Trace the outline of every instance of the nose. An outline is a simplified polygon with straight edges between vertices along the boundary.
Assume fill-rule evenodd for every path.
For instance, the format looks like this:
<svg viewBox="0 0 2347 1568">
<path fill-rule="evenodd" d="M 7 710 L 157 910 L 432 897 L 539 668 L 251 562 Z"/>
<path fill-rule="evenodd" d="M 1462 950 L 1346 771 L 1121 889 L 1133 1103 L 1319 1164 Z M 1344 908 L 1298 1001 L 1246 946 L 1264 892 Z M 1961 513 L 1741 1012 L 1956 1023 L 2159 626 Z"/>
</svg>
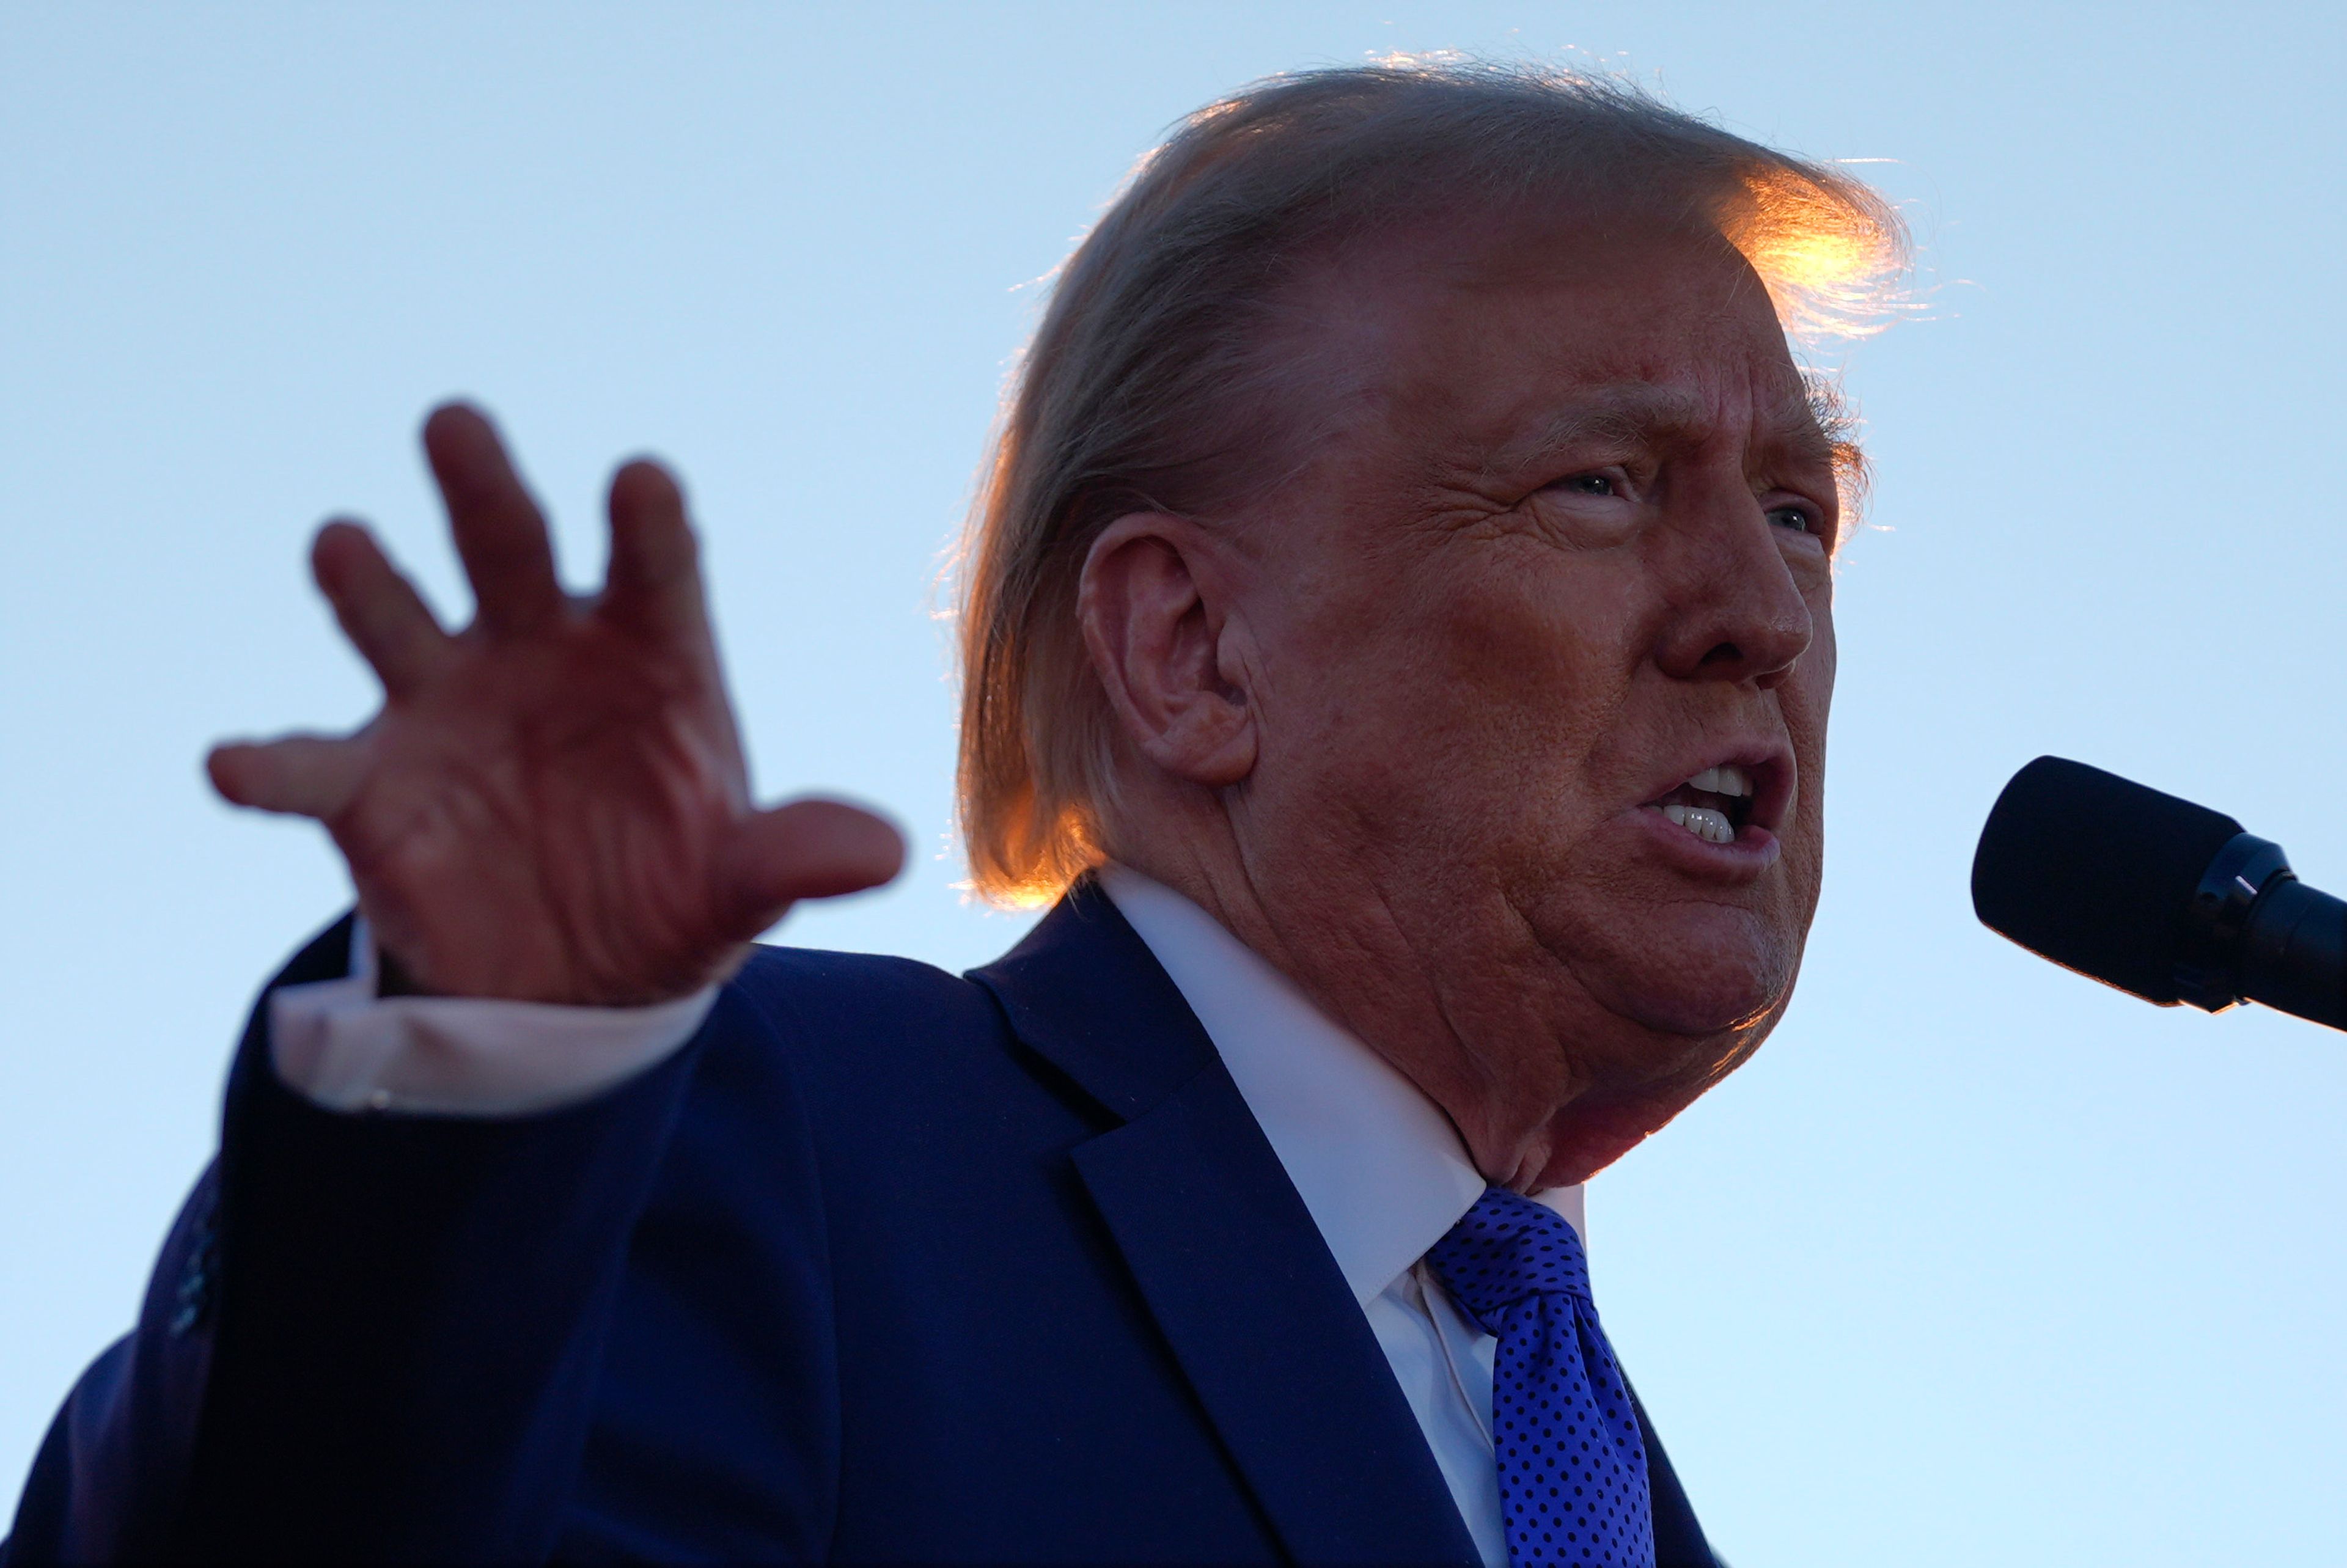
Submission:
<svg viewBox="0 0 2347 1568">
<path fill-rule="evenodd" d="M 1706 506 L 1684 527 L 1668 529 L 1663 568 L 1669 610 L 1655 654 L 1663 671 L 1677 679 L 1748 683 L 1766 691 L 1780 682 L 1812 642 L 1816 631 L 1809 609 L 1768 518 L 1747 491 Z"/>
</svg>

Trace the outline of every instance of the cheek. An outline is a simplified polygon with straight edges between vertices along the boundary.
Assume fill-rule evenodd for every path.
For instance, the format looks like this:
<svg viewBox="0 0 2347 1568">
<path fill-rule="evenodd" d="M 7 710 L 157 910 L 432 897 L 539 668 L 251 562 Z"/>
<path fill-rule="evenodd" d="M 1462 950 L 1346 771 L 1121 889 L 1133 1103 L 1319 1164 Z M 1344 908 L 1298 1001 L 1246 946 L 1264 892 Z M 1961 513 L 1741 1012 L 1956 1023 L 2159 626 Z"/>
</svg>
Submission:
<svg viewBox="0 0 2347 1568">
<path fill-rule="evenodd" d="M 1636 663 L 1633 607 L 1640 598 L 1635 582 L 1585 562 L 1562 563 L 1552 550 L 1494 550 L 1481 570 L 1453 584 L 1419 616 L 1409 665 L 1437 694 L 1441 720 L 1471 733 L 1488 733 L 1508 743 L 1534 745 L 1548 758 L 1581 753 L 1603 733 L 1606 717 L 1620 709 Z"/>
<path fill-rule="evenodd" d="M 1606 739 L 1621 727 L 1639 662 L 1635 619 L 1641 591 L 1614 561 L 1563 560 L 1553 548 L 1521 540 L 1454 541 L 1408 564 L 1388 563 L 1375 584 L 1351 583 L 1310 603 L 1281 642 L 1287 675 L 1267 690 L 1267 747 L 1257 774 L 1284 801 L 1331 809 L 1379 843 L 1424 844 L 1460 866 L 1547 863 L 1561 850 L 1556 836 L 1577 837 L 1619 788 L 1605 771 L 1621 764 Z"/>
<path fill-rule="evenodd" d="M 1803 673 L 1804 685 L 1809 690 L 1820 728 L 1829 708 L 1838 671 L 1838 646 L 1829 587 L 1812 609 L 1813 640 L 1804 661 L 1809 666 Z"/>
</svg>

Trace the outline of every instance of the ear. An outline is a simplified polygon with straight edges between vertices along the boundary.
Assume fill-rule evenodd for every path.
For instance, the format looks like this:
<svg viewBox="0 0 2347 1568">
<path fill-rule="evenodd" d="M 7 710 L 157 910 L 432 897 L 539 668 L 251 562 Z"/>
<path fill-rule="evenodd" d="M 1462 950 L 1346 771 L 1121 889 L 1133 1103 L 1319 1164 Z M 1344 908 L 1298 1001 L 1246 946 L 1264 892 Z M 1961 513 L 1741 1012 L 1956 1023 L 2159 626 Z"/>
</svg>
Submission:
<svg viewBox="0 0 2347 1568">
<path fill-rule="evenodd" d="M 1209 542 L 1195 524 L 1164 514 L 1130 514 L 1111 524 L 1093 543 L 1084 566 L 1078 595 L 1078 614 L 1090 656 L 1129 738 L 1147 759 L 1179 778 L 1211 789 L 1236 784 L 1254 770 L 1257 747 L 1255 711 L 1245 687 L 1244 662 L 1237 655 L 1238 628 L 1204 584 Z"/>
</svg>

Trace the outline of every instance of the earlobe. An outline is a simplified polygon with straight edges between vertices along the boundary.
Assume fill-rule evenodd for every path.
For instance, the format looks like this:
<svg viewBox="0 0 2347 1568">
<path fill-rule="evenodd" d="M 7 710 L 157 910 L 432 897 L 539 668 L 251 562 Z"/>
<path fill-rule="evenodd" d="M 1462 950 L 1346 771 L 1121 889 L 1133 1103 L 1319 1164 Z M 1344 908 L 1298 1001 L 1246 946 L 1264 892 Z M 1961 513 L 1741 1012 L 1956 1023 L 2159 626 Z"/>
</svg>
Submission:
<svg viewBox="0 0 2347 1568">
<path fill-rule="evenodd" d="M 1253 771 L 1256 752 L 1255 717 L 1242 661 L 1234 653 L 1241 630 L 1204 570 L 1212 540 L 1188 519 L 1152 513 L 1127 515 L 1106 528 L 1088 553 L 1079 590 L 1078 613 L 1089 655 L 1129 741 L 1143 756 L 1177 779 L 1216 789 L 1239 782 Z"/>
</svg>

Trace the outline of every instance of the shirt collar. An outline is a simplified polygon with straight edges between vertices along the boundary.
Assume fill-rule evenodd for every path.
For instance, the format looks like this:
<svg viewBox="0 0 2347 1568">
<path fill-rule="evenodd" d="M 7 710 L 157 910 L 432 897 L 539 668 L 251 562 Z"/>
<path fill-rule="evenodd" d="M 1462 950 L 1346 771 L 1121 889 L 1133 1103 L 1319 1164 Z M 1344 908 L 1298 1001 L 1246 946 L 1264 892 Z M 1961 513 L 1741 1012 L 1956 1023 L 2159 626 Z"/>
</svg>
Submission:
<svg viewBox="0 0 2347 1568">
<path fill-rule="evenodd" d="M 1487 1188 L 1453 1125 L 1438 1106 L 1383 1057 L 1321 1012 L 1292 982 L 1184 896 L 1130 868 L 1111 863 L 1100 871 L 1100 885 L 1176 986 L 1204 1030 L 1307 1208 L 1358 1301 L 1365 1305 L 1386 1290 L 1455 1225 Z M 1585 1235 L 1580 1186 L 1533 1194 Z"/>
</svg>

